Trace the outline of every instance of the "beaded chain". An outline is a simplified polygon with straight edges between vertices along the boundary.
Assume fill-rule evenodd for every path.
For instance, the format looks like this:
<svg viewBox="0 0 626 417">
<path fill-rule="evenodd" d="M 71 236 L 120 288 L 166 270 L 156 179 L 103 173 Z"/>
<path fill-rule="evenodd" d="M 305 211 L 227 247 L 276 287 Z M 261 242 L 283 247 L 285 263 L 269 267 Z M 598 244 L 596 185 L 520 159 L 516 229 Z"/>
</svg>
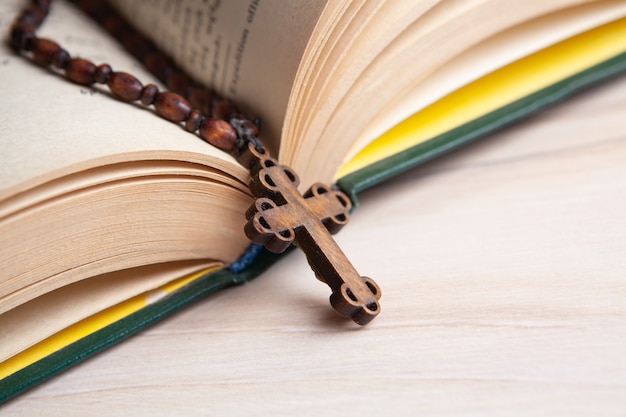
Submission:
<svg viewBox="0 0 626 417">
<path fill-rule="evenodd" d="M 37 37 L 36 32 L 49 13 L 51 0 L 33 0 L 20 12 L 10 29 L 10 42 L 15 52 L 31 57 L 34 62 L 64 74 L 70 81 L 86 86 L 105 84 L 114 96 L 126 102 L 139 102 L 145 106 L 153 106 L 157 114 L 169 121 L 183 125 L 187 131 L 194 133 L 213 146 L 231 154 L 250 171 L 251 179 L 249 187 L 255 201 L 246 213 L 245 233 L 252 242 L 263 245 L 270 251 L 281 253 L 294 242 L 305 252 L 308 261 L 316 276 L 331 287 L 330 303 L 337 312 L 361 325 L 367 324 L 380 313 L 380 288 L 371 278 L 360 276 L 330 235 L 339 231 L 348 221 L 351 205 L 348 197 L 337 189 L 316 183 L 302 196 L 297 189 L 300 180 L 294 171 L 271 157 L 257 136 L 260 123 L 246 118 L 239 112 L 233 103 L 194 82 L 151 42 L 137 32 L 107 4 L 98 0 L 74 0 L 81 9 L 99 23 L 151 72 L 172 91 L 162 91 L 154 84 L 143 85 L 134 75 L 114 70 L 106 63 L 98 65 L 84 58 L 73 57 L 55 41 Z"/>
<path fill-rule="evenodd" d="M 34 62 L 63 72 L 68 79 L 78 84 L 88 86 L 95 84 L 106 85 L 114 96 L 126 102 L 138 101 L 145 106 L 154 106 L 155 112 L 168 121 L 183 124 L 185 129 L 191 133 L 198 132 L 198 136 L 213 146 L 237 156 L 249 141 L 259 150 L 264 146 L 258 138 L 260 120 L 250 121 L 242 115 L 231 101 L 220 98 L 217 94 L 196 83 L 180 69 L 150 41 L 141 35 L 110 6 L 103 1 L 83 0 L 74 1 L 78 7 L 95 20 L 151 72 L 172 91 L 162 91 L 154 84 L 143 85 L 136 77 L 125 72 L 114 71 L 110 65 L 105 63 L 98 65 L 84 58 L 74 58 L 54 40 L 36 37 L 36 31 L 48 15 L 52 0 L 33 0 L 18 15 L 10 29 L 10 45 L 19 53 L 30 53 Z"/>
</svg>

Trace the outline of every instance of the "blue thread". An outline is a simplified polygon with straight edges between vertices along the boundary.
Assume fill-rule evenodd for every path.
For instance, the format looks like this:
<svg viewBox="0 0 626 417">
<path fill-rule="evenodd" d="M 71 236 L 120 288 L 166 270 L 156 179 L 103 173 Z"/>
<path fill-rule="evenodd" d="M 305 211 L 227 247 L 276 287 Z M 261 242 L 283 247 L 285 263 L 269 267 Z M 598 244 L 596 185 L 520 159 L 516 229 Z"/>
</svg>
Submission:
<svg viewBox="0 0 626 417">
<path fill-rule="evenodd" d="M 263 247 L 262 245 L 254 244 L 250 244 L 244 253 L 235 261 L 229 265 L 228 269 L 235 273 L 239 273 L 248 267 L 253 262 L 256 257 L 261 251 Z"/>
</svg>

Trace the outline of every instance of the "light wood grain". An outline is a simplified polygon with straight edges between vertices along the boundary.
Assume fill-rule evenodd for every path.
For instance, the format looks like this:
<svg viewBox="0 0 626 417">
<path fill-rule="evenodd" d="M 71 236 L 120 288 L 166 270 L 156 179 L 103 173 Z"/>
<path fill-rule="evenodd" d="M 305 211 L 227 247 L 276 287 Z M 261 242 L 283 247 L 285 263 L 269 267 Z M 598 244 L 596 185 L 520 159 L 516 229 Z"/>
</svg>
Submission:
<svg viewBox="0 0 626 417">
<path fill-rule="evenodd" d="M 360 273 L 374 277 L 383 289 L 381 316 L 363 329 L 340 319 L 328 308 L 328 288 L 314 279 L 301 252 L 293 254 L 254 282 L 225 290 L 13 400 L 1 410 L 3 416 L 34 415 L 208 415 L 225 416 L 276 415 L 550 415 L 626 415 L 626 77 L 621 77 L 448 157 L 401 176 L 365 194 L 350 224 L 336 237 Z"/>
</svg>

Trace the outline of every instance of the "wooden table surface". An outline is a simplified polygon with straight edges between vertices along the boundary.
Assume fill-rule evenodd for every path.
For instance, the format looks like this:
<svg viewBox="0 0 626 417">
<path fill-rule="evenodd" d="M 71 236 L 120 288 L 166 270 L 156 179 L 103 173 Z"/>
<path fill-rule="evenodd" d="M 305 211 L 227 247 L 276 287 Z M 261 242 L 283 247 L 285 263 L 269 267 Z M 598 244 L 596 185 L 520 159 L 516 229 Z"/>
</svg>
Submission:
<svg viewBox="0 0 626 417">
<path fill-rule="evenodd" d="M 328 288 L 314 279 L 302 254 L 294 253 L 254 282 L 220 292 L 13 400 L 0 410 L 3 416 L 144 415 L 206 415 L 225 416 L 276 415 L 543 415 L 626 416 L 626 77 L 621 77 L 445 158 L 412 171 L 362 195 L 362 204 L 338 239 L 360 273 L 374 277 L 383 289 L 382 314 L 362 330 L 337 318 L 327 304 Z"/>
</svg>

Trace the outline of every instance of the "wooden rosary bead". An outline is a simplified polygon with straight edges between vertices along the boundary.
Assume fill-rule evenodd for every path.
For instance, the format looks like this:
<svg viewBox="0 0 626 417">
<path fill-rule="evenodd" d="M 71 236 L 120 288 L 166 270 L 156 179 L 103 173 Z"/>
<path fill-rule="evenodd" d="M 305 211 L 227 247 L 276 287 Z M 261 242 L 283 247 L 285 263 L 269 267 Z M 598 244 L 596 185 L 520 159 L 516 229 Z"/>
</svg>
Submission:
<svg viewBox="0 0 626 417">
<path fill-rule="evenodd" d="M 237 116 L 239 113 L 237 109 L 231 101 L 225 100 L 221 100 L 213 107 L 212 114 L 213 118 L 229 121 L 233 117 Z"/>
<path fill-rule="evenodd" d="M 68 62 L 65 68 L 66 76 L 71 80 L 76 83 L 84 85 L 90 85 L 94 83 L 95 79 L 96 65 L 90 61 L 82 58 L 71 58 Z"/>
<path fill-rule="evenodd" d="M 153 104 L 157 113 L 164 118 L 173 122 L 180 122 L 187 119 L 191 111 L 191 106 L 189 102 L 181 96 L 175 93 L 169 92 L 160 92 L 155 95 Z"/>
<path fill-rule="evenodd" d="M 125 48 L 135 57 L 139 60 L 143 61 L 147 55 L 153 52 L 153 49 L 150 41 L 149 41 L 144 37 L 137 33 L 130 33 L 122 39 L 122 43 Z"/>
<path fill-rule="evenodd" d="M 108 32 L 116 38 L 121 38 L 122 33 L 126 25 L 122 18 L 116 15 L 108 14 L 102 21 L 102 27 Z"/>
<path fill-rule="evenodd" d="M 143 89 L 141 93 L 140 99 L 142 104 L 148 106 L 153 104 L 155 95 L 159 92 L 159 90 L 157 86 L 153 84 L 147 84 Z"/>
<path fill-rule="evenodd" d="M 18 18 L 18 22 L 22 23 L 26 23 L 34 27 L 39 27 L 45 18 L 47 13 L 39 7 L 31 6 L 25 9 Z"/>
<path fill-rule="evenodd" d="M 190 132 L 194 132 L 199 129 L 200 125 L 201 125 L 205 118 L 202 113 L 198 110 L 194 108 L 190 114 L 185 124 L 185 129 Z"/>
<path fill-rule="evenodd" d="M 167 88 L 176 93 L 186 96 L 192 84 L 191 80 L 185 75 L 179 72 L 172 72 L 167 78 L 166 84 Z"/>
<path fill-rule="evenodd" d="M 55 42 L 51 40 L 43 38 L 34 38 L 32 44 L 33 60 L 41 65 L 45 66 L 52 65 L 57 68 L 64 69 L 71 57 L 68 52 L 63 49 Z"/>
<path fill-rule="evenodd" d="M 207 118 L 202 123 L 199 129 L 199 133 L 200 137 L 212 145 L 225 151 L 230 151 L 234 149 L 237 138 L 237 135 L 233 127 L 227 122 L 223 120 L 212 118 Z"/>
<path fill-rule="evenodd" d="M 259 132 L 259 128 L 257 125 L 250 121 L 246 119 L 240 119 L 239 121 L 240 131 L 241 129 L 241 134 L 245 136 L 257 136 Z"/>
<path fill-rule="evenodd" d="M 41 65 L 46 66 L 50 65 L 53 59 L 56 55 L 62 48 L 55 42 L 51 40 L 43 38 L 36 38 L 33 40 L 32 49 L 33 57 L 34 61 Z"/>
<path fill-rule="evenodd" d="M 31 25 L 27 23 L 22 23 L 18 22 L 12 26 L 10 35 L 11 39 L 11 46 L 17 51 L 28 51 L 32 50 L 33 42 L 35 39 L 35 28 Z"/>
<path fill-rule="evenodd" d="M 96 68 L 95 77 L 95 81 L 100 84 L 107 84 L 111 75 L 113 71 L 110 65 L 106 64 L 101 64 Z"/>
<path fill-rule="evenodd" d="M 47 14 L 49 10 L 51 2 L 51 0 L 32 0 L 33 6 L 38 8 L 45 12 Z"/>
<path fill-rule="evenodd" d="M 189 91 L 188 98 L 193 107 L 199 109 L 203 115 L 209 116 L 211 114 L 212 102 L 214 98 L 212 93 L 208 90 L 204 88 L 198 87 L 192 87 Z"/>
<path fill-rule="evenodd" d="M 52 65 L 56 68 L 61 69 L 65 69 L 68 63 L 71 58 L 70 54 L 65 50 L 61 48 L 61 49 L 56 52 L 52 58 Z"/>
<path fill-rule="evenodd" d="M 134 101 L 140 98 L 143 88 L 142 84 L 136 77 L 124 72 L 114 72 L 110 74 L 107 84 L 112 93 L 116 96 L 126 101 Z"/>
<path fill-rule="evenodd" d="M 143 62 L 147 69 L 163 82 L 166 82 L 167 78 L 173 71 L 173 65 L 171 61 L 161 54 L 157 52 L 153 52 L 146 57 Z"/>
<path fill-rule="evenodd" d="M 79 9 L 94 19 L 94 20 L 110 14 L 110 7 L 106 4 L 98 0 L 74 0 Z"/>
</svg>

